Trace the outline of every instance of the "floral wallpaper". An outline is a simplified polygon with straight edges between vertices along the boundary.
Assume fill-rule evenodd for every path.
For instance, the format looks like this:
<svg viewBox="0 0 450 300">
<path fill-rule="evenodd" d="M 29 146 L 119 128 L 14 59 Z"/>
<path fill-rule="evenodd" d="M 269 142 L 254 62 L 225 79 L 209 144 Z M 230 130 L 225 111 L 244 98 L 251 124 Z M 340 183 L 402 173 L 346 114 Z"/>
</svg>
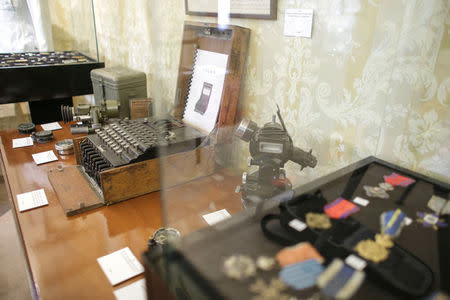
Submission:
<svg viewBox="0 0 450 300">
<path fill-rule="evenodd" d="M 288 129 L 296 145 L 306 150 L 312 149 L 319 162 L 316 168 L 302 170 L 291 162 L 286 165 L 288 175 L 295 184 L 301 184 L 368 156 L 373 155 L 450 183 L 450 17 L 448 0 L 306 0 L 302 1 L 279 0 L 277 21 L 241 19 L 231 19 L 230 24 L 251 28 L 250 43 L 238 114 L 262 125 L 269 121 L 279 104 Z M 184 15 L 184 0 L 148 1 L 94 0 L 100 58 L 109 66 L 124 65 L 147 73 L 148 93 L 156 102 L 159 110 L 170 110 L 175 94 L 183 24 L 185 20 L 216 22 L 216 18 Z M 283 36 L 285 8 L 313 8 L 314 16 L 312 39 Z M 244 169 L 249 146 L 243 142 L 235 141 L 233 161 Z"/>
</svg>

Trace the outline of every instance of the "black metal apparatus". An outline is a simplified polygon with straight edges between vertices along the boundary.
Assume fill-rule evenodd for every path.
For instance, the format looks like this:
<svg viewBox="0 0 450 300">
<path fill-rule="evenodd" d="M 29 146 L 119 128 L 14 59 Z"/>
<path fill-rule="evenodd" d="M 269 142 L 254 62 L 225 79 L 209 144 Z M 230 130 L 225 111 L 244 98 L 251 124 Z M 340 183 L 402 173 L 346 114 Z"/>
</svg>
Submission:
<svg viewBox="0 0 450 300">
<path fill-rule="evenodd" d="M 170 154 L 195 149 L 202 141 L 207 136 L 193 128 L 185 126 L 177 120 L 171 118 L 165 119 L 145 119 L 129 120 L 125 119 L 106 125 L 100 129 L 96 129 L 94 134 L 89 134 L 80 145 L 82 162 L 82 166 L 87 174 L 100 185 L 100 172 L 125 165 L 150 159 L 157 157 L 159 153 Z"/>
<path fill-rule="evenodd" d="M 65 123 L 73 121 L 77 121 L 79 123 L 71 125 L 71 134 L 92 133 L 96 129 L 100 128 L 103 123 L 109 119 L 119 117 L 120 103 L 116 100 L 106 100 L 100 105 L 80 104 L 75 107 L 61 105 L 61 113 L 62 119 Z"/>
<path fill-rule="evenodd" d="M 236 192 L 242 192 L 242 202 L 244 207 L 255 206 L 264 199 L 268 199 L 274 196 L 292 188 L 291 184 L 285 173 L 284 166 L 289 160 L 300 165 L 302 169 L 306 167 L 314 168 L 317 163 L 317 159 L 312 154 L 312 150 L 307 152 L 293 145 L 292 139 L 288 133 L 278 107 L 277 114 L 280 123 L 276 123 L 276 116 L 274 115 L 272 121 L 266 124 L 260 129 L 255 122 L 245 119 L 243 119 L 234 134 L 244 141 L 249 143 L 250 156 L 247 163 L 249 167 L 253 165 L 258 166 L 258 170 L 251 173 L 244 172 L 242 176 L 242 184 L 237 187 Z"/>
</svg>

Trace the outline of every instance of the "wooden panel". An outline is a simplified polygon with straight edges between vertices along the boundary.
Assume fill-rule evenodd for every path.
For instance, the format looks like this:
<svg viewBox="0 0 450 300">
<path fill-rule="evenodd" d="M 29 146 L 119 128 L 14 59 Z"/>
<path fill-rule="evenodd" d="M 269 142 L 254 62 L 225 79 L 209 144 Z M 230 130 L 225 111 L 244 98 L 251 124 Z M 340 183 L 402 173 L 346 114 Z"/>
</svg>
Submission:
<svg viewBox="0 0 450 300">
<path fill-rule="evenodd" d="M 168 175 L 163 178 L 164 188 L 170 187 L 212 174 L 214 171 L 214 146 L 208 146 L 202 148 L 170 155 L 161 159 L 154 159 L 136 163 L 105 171 L 100 173 L 102 191 L 105 202 L 107 205 L 159 190 L 161 189 L 160 176 L 160 164 L 163 164 L 164 174 Z"/>
<path fill-rule="evenodd" d="M 67 216 L 71 216 L 79 213 L 99 207 L 104 205 L 103 200 L 96 194 L 83 176 L 78 168 L 74 166 L 63 168 L 56 168 L 48 170 L 48 177 L 51 184 L 57 195 L 59 201 L 63 209 Z"/>
<path fill-rule="evenodd" d="M 111 169 L 100 173 L 101 185 L 105 202 L 105 204 L 110 204 L 128 199 L 151 192 L 156 191 L 160 189 L 159 174 L 159 166 L 158 159 L 149 160 Z"/>
</svg>

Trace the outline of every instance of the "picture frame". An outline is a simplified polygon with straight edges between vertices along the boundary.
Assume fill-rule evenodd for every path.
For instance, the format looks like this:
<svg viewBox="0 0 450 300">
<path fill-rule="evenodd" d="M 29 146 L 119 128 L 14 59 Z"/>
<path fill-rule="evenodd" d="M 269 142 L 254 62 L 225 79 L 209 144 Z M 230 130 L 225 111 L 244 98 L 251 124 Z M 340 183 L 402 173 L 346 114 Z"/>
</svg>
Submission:
<svg viewBox="0 0 450 300">
<path fill-rule="evenodd" d="M 277 0 L 230 0 L 230 18 L 243 18 L 258 19 L 277 20 Z M 185 0 L 185 11 L 187 15 L 207 16 L 218 17 L 218 0 Z"/>
</svg>

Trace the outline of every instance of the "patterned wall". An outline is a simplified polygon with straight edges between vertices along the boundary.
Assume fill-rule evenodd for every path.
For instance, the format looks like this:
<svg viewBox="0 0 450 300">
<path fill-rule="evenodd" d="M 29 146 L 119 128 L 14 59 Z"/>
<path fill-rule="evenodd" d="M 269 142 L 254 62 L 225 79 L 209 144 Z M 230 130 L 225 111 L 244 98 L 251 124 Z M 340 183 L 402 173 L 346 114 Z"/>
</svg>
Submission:
<svg viewBox="0 0 450 300">
<path fill-rule="evenodd" d="M 288 174 L 295 183 L 306 182 L 371 154 L 450 183 L 450 30 L 449 1 L 443 0 L 308 0 L 302 1 L 278 0 L 278 21 L 231 19 L 232 24 L 251 28 L 251 35 L 249 53 L 240 106 L 242 116 L 253 120 L 261 125 L 270 120 L 277 103 L 281 108 L 288 128 L 296 145 L 308 150 L 312 148 L 319 161 L 318 167 L 299 172 L 299 168 L 291 163 L 287 165 Z M 148 1 L 94 0 L 100 57 L 108 66 L 123 65 L 147 72 L 149 96 L 155 99 L 160 110 L 168 110 L 174 98 L 183 24 L 184 20 L 215 22 L 215 18 L 185 16 L 183 0 Z M 314 8 L 313 39 L 284 37 L 284 8 Z M 235 160 L 244 168 L 249 146 L 237 141 Z M 60 4 L 58 9 L 67 10 Z"/>
</svg>

